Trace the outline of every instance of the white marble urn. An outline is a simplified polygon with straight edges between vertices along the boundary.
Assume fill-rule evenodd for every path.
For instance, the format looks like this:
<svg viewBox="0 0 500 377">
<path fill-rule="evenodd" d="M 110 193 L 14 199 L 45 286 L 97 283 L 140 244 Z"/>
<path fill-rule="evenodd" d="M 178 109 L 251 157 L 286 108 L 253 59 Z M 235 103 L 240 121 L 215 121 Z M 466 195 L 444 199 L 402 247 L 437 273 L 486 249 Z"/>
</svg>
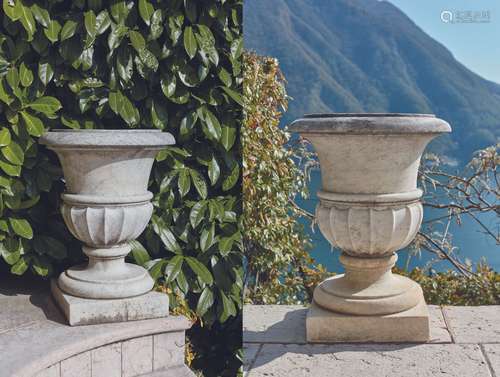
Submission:
<svg viewBox="0 0 500 377">
<path fill-rule="evenodd" d="M 62 214 L 67 227 L 76 238 L 83 242 L 83 251 L 88 257 L 88 263 L 70 268 L 62 273 L 57 282 L 58 287 L 64 294 L 87 299 L 119 299 L 139 296 L 149 292 L 152 288 L 154 283 L 148 272 L 141 266 L 125 263 L 125 258 L 131 249 L 128 242 L 134 240 L 143 232 L 151 217 L 153 209 L 151 202 L 153 195 L 147 190 L 149 177 L 156 154 L 167 146 L 175 143 L 172 135 L 158 130 L 56 130 L 47 133 L 41 137 L 40 142 L 57 153 L 62 166 L 66 187 L 61 208 Z"/>
<path fill-rule="evenodd" d="M 319 158 L 322 180 L 322 188 L 318 193 L 319 203 L 316 210 L 316 217 L 320 230 L 330 244 L 343 250 L 339 259 L 345 268 L 345 274 L 337 275 L 324 281 L 315 289 L 313 307 L 308 318 L 307 328 L 309 341 L 425 341 L 428 337 L 428 317 L 421 288 L 417 283 L 405 277 L 390 272 L 397 259 L 396 252 L 410 244 L 416 235 L 422 222 L 423 210 L 420 200 L 422 192 L 417 186 L 418 167 L 426 145 L 439 134 L 451 132 L 449 124 L 433 115 L 423 114 L 340 114 L 314 114 L 295 121 L 289 128 L 311 142 Z M 398 323 L 409 317 L 424 319 L 416 326 L 410 321 L 409 330 L 402 330 L 395 326 L 384 331 L 388 318 L 402 312 Z M 339 330 L 339 317 L 345 322 Z M 330 329 L 323 329 L 326 323 Z"/>
</svg>

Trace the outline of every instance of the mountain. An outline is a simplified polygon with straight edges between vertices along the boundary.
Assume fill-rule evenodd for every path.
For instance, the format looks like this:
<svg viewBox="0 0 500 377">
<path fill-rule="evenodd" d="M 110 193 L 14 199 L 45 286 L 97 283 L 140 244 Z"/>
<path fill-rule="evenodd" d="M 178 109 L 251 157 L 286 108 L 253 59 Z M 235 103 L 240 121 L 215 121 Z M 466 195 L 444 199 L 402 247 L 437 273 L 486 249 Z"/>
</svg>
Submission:
<svg viewBox="0 0 500 377">
<path fill-rule="evenodd" d="M 374 0 L 244 0 L 244 28 L 245 48 L 261 54 L 276 57 L 287 80 L 287 90 L 292 99 L 283 120 L 287 123 L 305 113 L 318 112 L 398 112 L 433 113 L 452 124 L 453 134 L 439 138 L 432 146 L 433 150 L 463 162 L 469 160 L 473 151 L 495 143 L 500 137 L 500 85 L 482 78 L 457 61 L 447 48 L 429 36 L 399 9 L 389 2 Z"/>
</svg>

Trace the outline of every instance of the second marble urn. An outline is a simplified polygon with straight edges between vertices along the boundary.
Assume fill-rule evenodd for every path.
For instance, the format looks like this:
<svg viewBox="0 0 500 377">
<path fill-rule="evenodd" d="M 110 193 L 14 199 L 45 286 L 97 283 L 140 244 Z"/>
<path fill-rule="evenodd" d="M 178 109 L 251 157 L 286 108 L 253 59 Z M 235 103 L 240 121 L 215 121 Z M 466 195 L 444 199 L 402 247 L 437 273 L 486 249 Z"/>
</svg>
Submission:
<svg viewBox="0 0 500 377">
<path fill-rule="evenodd" d="M 391 269 L 397 260 L 397 251 L 409 245 L 416 235 L 422 222 L 423 210 L 420 200 L 422 192 L 417 186 L 418 167 L 426 145 L 439 134 L 451 132 L 449 124 L 433 115 L 421 114 L 340 114 L 312 114 L 296 121 L 289 127 L 311 142 L 318 155 L 322 179 L 322 188 L 318 193 L 319 203 L 315 214 L 321 231 L 332 245 L 342 250 L 340 260 L 345 268 L 345 273 L 325 280 L 314 290 L 314 300 L 306 321 L 307 337 L 309 342 L 372 341 L 380 342 L 389 341 L 414 342 L 427 341 L 429 337 L 428 313 L 420 285 L 409 279 L 392 273 Z"/>
<path fill-rule="evenodd" d="M 62 130 L 49 132 L 40 138 L 40 142 L 56 152 L 62 165 L 66 188 L 61 209 L 64 220 L 71 233 L 83 243 L 83 251 L 88 258 L 88 263 L 70 268 L 62 273 L 53 287 L 53 293 L 72 324 L 107 322 L 154 317 L 168 314 L 168 301 L 165 294 L 153 303 L 147 295 L 154 283 L 148 272 L 143 267 L 125 262 L 125 258 L 131 249 L 129 242 L 137 238 L 143 231 L 151 218 L 153 207 L 150 201 L 154 195 L 147 190 L 149 177 L 156 154 L 167 146 L 175 143 L 173 136 L 158 130 Z M 143 295 L 142 299 L 131 300 Z"/>
</svg>

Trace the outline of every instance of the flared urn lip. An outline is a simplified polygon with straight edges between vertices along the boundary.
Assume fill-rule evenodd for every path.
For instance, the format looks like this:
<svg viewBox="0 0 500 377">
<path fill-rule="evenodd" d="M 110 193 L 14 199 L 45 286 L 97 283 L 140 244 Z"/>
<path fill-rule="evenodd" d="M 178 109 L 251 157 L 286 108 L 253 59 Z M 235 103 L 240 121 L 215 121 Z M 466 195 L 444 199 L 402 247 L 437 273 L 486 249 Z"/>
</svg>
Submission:
<svg viewBox="0 0 500 377">
<path fill-rule="evenodd" d="M 154 129 L 136 129 L 132 130 L 112 129 L 80 129 L 76 130 L 56 129 L 45 133 L 39 138 L 39 143 L 45 145 L 49 148 L 54 149 L 59 149 L 88 148 L 92 149 L 99 148 L 135 148 L 162 149 L 167 146 L 175 144 L 175 139 L 173 135 L 169 133 Z"/>
<path fill-rule="evenodd" d="M 432 114 L 402 113 L 318 113 L 314 114 L 307 114 L 303 117 L 296 120 L 289 126 L 289 130 L 301 134 L 329 134 L 374 135 L 379 134 L 383 135 L 420 134 L 438 134 L 451 132 L 451 128 L 448 123 Z"/>
</svg>

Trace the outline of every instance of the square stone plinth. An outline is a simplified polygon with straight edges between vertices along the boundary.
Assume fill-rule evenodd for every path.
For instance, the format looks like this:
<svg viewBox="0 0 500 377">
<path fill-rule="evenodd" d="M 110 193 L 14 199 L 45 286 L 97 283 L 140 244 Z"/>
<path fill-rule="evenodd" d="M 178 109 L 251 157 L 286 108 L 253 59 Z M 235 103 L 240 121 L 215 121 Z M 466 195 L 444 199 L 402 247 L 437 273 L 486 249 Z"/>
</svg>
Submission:
<svg viewBox="0 0 500 377">
<path fill-rule="evenodd" d="M 306 334 L 308 342 L 315 343 L 358 342 L 425 342 L 429 341 L 429 314 L 428 309 L 423 299 L 417 306 L 407 311 L 395 314 L 379 316 L 370 316 L 348 315 L 329 311 L 322 308 L 313 302 L 308 312 L 306 320 Z"/>
<path fill-rule="evenodd" d="M 71 326 L 96 324 L 131 321 L 165 317 L 169 314 L 169 300 L 167 295 L 163 293 L 153 291 L 143 295 L 131 298 L 117 299 L 88 299 L 72 296 L 64 292 L 58 287 L 57 283 L 54 279 L 51 283 L 52 295 Z"/>
</svg>

